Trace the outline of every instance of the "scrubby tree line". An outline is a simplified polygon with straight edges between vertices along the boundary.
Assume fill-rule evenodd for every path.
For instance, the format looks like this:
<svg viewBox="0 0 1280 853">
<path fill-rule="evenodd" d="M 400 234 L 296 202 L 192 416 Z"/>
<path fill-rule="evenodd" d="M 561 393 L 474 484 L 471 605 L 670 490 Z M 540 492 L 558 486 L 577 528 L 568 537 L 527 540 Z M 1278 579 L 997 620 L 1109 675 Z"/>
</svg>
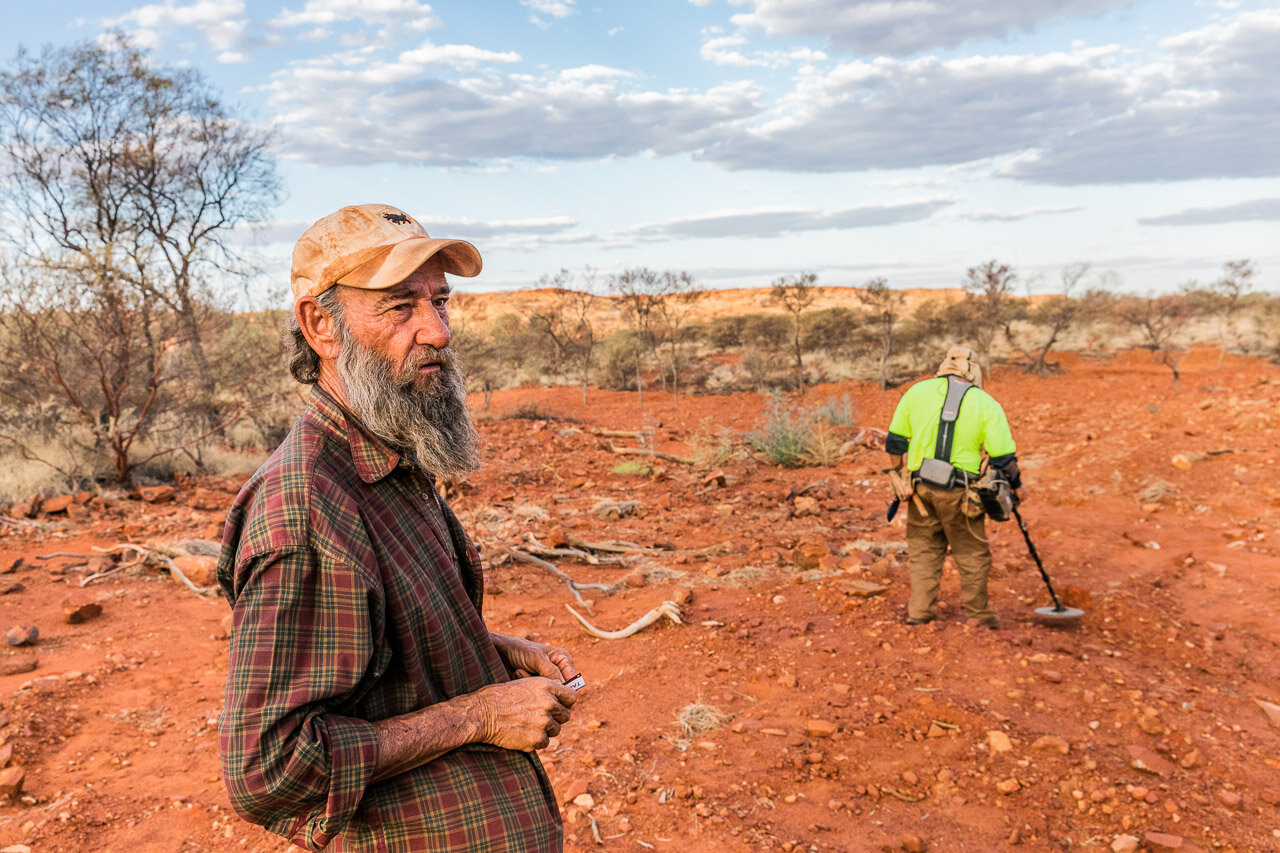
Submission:
<svg viewBox="0 0 1280 853">
<path fill-rule="evenodd" d="M 647 387 L 707 392 L 794 391 L 827 379 L 853 378 L 877 381 L 885 389 L 919 375 L 935 363 L 941 350 L 953 342 L 968 343 L 994 360 L 1043 376 L 1057 369 L 1053 353 L 1065 349 L 1096 354 L 1130 347 L 1146 349 L 1180 381 L 1179 361 L 1193 342 L 1215 344 L 1224 352 L 1280 357 L 1280 299 L 1251 290 L 1257 271 L 1248 259 L 1227 262 L 1219 279 L 1205 286 L 1191 281 L 1172 293 L 1142 296 L 1118 292 L 1113 276 L 1094 272 L 1087 263 L 1072 263 L 1061 269 L 1050 293 L 1029 294 L 1029 288 L 1044 290 L 1045 281 L 1023 282 L 1014 267 L 991 259 L 966 270 L 959 299 L 926 298 L 908 309 L 906 295 L 878 276 L 853 291 L 848 305 L 815 308 L 821 288 L 813 272 L 777 278 L 768 292 L 772 311 L 696 320 L 697 285 L 686 274 L 639 269 L 601 278 L 590 269 L 577 276 L 565 270 L 538 283 L 551 290 L 549 300 L 537 312 L 503 314 L 488 330 L 464 325 L 459 337 L 474 380 L 486 394 L 508 385 L 572 381 L 581 386 L 584 400 L 589 386 L 643 393 Z M 602 330 L 610 310 L 626 317 L 626 328 L 605 335 Z M 466 317 L 465 297 L 458 314 Z"/>
</svg>

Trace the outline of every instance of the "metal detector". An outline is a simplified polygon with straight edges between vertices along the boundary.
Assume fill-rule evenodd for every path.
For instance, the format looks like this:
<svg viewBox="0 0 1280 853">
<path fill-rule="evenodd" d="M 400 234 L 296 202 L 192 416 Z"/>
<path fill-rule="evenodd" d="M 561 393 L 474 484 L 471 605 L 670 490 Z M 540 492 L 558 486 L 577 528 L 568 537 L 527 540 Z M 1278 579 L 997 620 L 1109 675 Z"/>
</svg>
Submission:
<svg viewBox="0 0 1280 853">
<path fill-rule="evenodd" d="M 1016 500 L 1011 509 L 1021 531 L 1030 553 L 1036 564 L 1052 599 L 1054 606 L 1037 608 L 1033 611 L 1043 621 L 1050 624 L 1066 625 L 1075 623 L 1085 615 L 1083 610 L 1065 607 L 1058 598 L 1018 509 Z"/>
</svg>

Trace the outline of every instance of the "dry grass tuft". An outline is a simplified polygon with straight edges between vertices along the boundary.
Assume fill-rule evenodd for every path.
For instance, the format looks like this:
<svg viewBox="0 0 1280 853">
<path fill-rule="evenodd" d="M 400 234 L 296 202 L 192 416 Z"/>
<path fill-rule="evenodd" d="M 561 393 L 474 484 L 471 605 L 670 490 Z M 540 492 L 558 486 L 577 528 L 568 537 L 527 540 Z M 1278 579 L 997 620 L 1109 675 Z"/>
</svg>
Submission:
<svg viewBox="0 0 1280 853">
<path fill-rule="evenodd" d="M 683 749 L 700 737 L 724 725 L 733 719 L 733 715 L 728 714 L 713 706 L 695 703 L 686 706 L 677 716 L 677 721 L 681 728 L 681 736 L 676 745 Z"/>
</svg>

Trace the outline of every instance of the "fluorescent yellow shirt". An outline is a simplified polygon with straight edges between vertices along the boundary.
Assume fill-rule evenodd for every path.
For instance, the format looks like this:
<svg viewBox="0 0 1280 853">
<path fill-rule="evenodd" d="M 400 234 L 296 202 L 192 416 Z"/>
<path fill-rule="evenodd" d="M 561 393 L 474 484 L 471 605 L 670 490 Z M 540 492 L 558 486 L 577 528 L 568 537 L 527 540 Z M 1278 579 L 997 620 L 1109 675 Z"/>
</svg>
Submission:
<svg viewBox="0 0 1280 853">
<path fill-rule="evenodd" d="M 974 387 L 964 396 L 956 423 L 950 461 L 956 467 L 973 474 L 978 474 L 981 467 L 981 450 L 985 450 L 995 460 L 1015 453 L 1016 447 L 1003 409 L 992 396 L 980 388 Z M 924 459 L 933 457 L 936 447 L 939 422 L 947 391 L 948 377 L 938 377 L 916 383 L 905 392 L 896 409 L 889 428 L 891 444 L 894 434 L 908 440 L 907 466 L 910 471 L 918 470 Z"/>
</svg>

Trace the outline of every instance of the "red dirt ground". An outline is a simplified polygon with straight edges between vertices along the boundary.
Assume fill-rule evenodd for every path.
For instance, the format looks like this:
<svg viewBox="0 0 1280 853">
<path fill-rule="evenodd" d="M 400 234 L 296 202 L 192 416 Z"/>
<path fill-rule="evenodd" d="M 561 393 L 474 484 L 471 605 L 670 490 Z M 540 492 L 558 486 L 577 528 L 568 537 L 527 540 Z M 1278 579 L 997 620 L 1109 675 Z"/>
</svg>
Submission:
<svg viewBox="0 0 1280 853">
<path fill-rule="evenodd" d="M 569 850 L 894 851 L 1108 850 L 1124 834 L 1151 850 L 1280 850 L 1280 724 L 1256 700 L 1280 704 L 1280 532 L 1280 370 L 1198 351 L 1187 358 L 1181 392 L 1140 352 L 1100 362 L 1065 356 L 1067 373 L 1042 379 L 998 371 L 988 387 L 1009 411 L 1031 497 L 1023 512 L 1058 592 L 1088 612 L 1074 630 L 1046 629 L 1030 618 L 1048 596 L 1015 525 L 989 525 L 996 561 L 990 590 L 1003 627 L 996 633 L 963 624 L 954 570 L 945 576 L 943 619 L 915 629 L 903 625 L 907 588 L 902 523 L 885 524 L 884 454 L 864 447 L 831 468 L 782 469 L 744 455 L 722 463 L 723 485 L 691 466 L 663 461 L 650 474 L 612 471 L 641 457 L 613 455 L 591 429 L 655 430 L 657 450 L 688 456 L 694 433 L 752 429 L 767 402 L 756 396 L 670 398 L 646 393 L 644 414 L 631 394 L 593 391 L 585 407 L 576 389 L 528 389 L 495 394 L 495 415 L 534 403 L 547 419 L 485 419 L 488 466 L 453 503 L 485 548 L 489 563 L 486 615 L 493 629 L 569 646 L 588 681 L 573 721 L 543 755 L 564 803 Z M 110 502 L 79 521 L 43 515 L 41 530 L 0 526 L 0 571 L 20 555 L 24 562 L 1 582 L 0 626 L 37 625 L 37 669 L 0 678 L 0 738 L 26 775 L 19 797 L 0 803 L 0 850 L 285 851 L 291 846 L 232 815 L 219 775 L 216 730 L 226 666 L 225 602 L 194 594 L 164 573 L 119 573 L 79 589 L 86 572 L 72 559 L 38 557 L 130 542 L 153 546 L 214 535 L 238 482 L 180 483 L 174 503 Z M 531 532 L 544 544 L 556 537 L 637 542 L 624 567 L 558 562 L 578 582 L 629 583 L 610 594 L 592 591 L 594 625 L 616 630 L 687 589 L 683 626 L 663 621 L 625 640 L 591 639 L 565 609 L 571 592 L 549 573 L 505 556 Z M 849 394 L 862 425 L 884 427 L 901 392 L 852 383 L 810 388 L 803 406 Z M 676 716 L 693 702 L 716 706 L 733 720 L 684 743 Z M 102 603 L 103 615 L 78 625 L 61 621 L 61 601 L 74 590 Z M 603 499 L 639 501 L 637 515 L 606 521 L 592 511 Z"/>
</svg>

